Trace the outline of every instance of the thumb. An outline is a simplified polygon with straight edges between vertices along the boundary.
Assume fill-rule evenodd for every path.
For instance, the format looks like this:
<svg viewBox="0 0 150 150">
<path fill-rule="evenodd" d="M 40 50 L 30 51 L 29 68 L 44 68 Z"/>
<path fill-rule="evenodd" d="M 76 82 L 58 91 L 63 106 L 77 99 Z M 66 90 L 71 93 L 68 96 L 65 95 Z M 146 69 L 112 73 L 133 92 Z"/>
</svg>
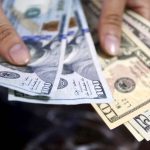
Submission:
<svg viewBox="0 0 150 150">
<path fill-rule="evenodd" d="M 100 16 L 99 32 L 100 42 L 103 50 L 110 55 L 117 55 L 121 52 L 119 51 L 120 45 L 121 32 L 122 16 L 125 8 L 126 2 L 126 0 L 106 0 L 104 1 L 103 1 L 101 17 Z"/>
<path fill-rule="evenodd" d="M 19 65 L 23 65 L 29 62 L 30 56 L 27 48 L 16 32 L 11 25 L 4 14 L 2 10 L 2 8 L 0 8 L 0 56 L 7 60 L 9 62 L 13 64 Z"/>
</svg>

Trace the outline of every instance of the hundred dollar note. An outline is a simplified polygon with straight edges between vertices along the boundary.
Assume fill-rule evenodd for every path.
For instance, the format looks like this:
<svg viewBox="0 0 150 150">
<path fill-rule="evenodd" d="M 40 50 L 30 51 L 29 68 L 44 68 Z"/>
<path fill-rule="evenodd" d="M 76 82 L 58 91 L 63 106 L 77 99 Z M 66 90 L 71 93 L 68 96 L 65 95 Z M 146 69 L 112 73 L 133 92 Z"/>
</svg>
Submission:
<svg viewBox="0 0 150 150">
<path fill-rule="evenodd" d="M 67 95 L 67 99 L 71 99 L 75 101 L 79 101 L 79 103 L 90 102 L 91 100 L 100 103 L 107 101 L 110 102 L 112 99 L 111 94 L 108 87 L 106 82 L 100 69 L 100 66 L 97 61 L 97 57 L 95 49 L 85 18 L 81 5 L 79 0 L 78 0 L 74 2 L 76 7 L 75 12 L 74 11 L 76 18 L 79 28 L 79 29 L 74 38 L 70 43 L 68 47 L 67 55 L 64 61 L 64 64 L 63 73 L 61 76 L 62 79 L 67 81 L 68 85 L 64 88 L 57 91 L 56 97 L 57 99 L 62 98 L 62 93 L 66 93 L 63 98 Z M 67 93 L 70 88 L 71 90 L 69 94 L 68 96 Z M 84 99 L 84 102 L 82 102 L 82 99 Z"/>
<path fill-rule="evenodd" d="M 62 16 L 63 16 L 66 10 L 63 8 L 67 8 L 67 5 L 66 5 L 64 0 L 60 0 L 54 1 L 56 0 L 51 0 L 49 7 L 48 5 L 48 10 L 46 14 L 42 14 L 36 17 L 30 18 L 25 17 L 22 13 L 17 11 L 15 6 L 16 0 L 10 0 L 12 1 L 6 0 L 3 3 L 3 9 L 6 15 L 10 21 L 21 37 L 26 36 L 31 36 L 36 35 L 41 37 L 42 36 L 47 37 L 47 38 L 52 36 L 58 34 L 59 28 L 62 25 L 58 22 L 61 20 L 62 20 Z"/>
<path fill-rule="evenodd" d="M 75 6 L 74 15 L 76 19 L 76 23 L 78 26 L 78 28 L 71 28 L 68 35 L 68 43 L 65 55 L 62 74 L 61 73 L 58 89 L 56 93 L 52 98 L 47 101 L 40 100 L 40 99 L 36 100 L 36 99 L 23 96 L 20 97 L 19 94 L 15 93 L 10 94 L 9 99 L 12 100 L 16 100 L 30 102 L 40 103 L 61 104 L 79 104 L 95 102 L 99 103 L 110 102 L 112 99 L 109 89 L 100 69 L 100 65 L 97 61 L 97 57 L 94 45 L 92 41 L 91 37 L 85 18 L 80 2 L 77 0 L 74 4 Z"/>
<path fill-rule="evenodd" d="M 7 14 L 11 21 L 14 26 L 28 47 L 32 58 L 30 62 L 27 66 L 21 67 L 14 66 L 9 64 L 2 60 L 0 60 L 0 85 L 5 87 L 25 93 L 31 95 L 36 95 L 51 96 L 54 91 L 56 91 L 59 82 L 60 74 L 62 70 L 63 64 L 61 63 L 63 59 L 65 51 L 66 43 L 66 38 L 68 22 L 67 20 L 68 12 L 67 14 L 69 8 L 70 0 L 62 0 L 54 1 L 56 0 L 51 0 L 51 5 L 50 9 L 47 14 L 37 17 L 39 18 L 33 18 L 29 21 L 39 23 L 40 31 L 35 34 L 32 33 L 32 28 L 30 29 L 22 25 L 18 18 L 15 18 L 11 12 L 11 7 L 13 7 L 13 1 L 8 1 L 6 0 L 4 6 L 8 6 L 9 2 L 11 3 L 10 7 L 3 8 L 9 10 Z"/>
<path fill-rule="evenodd" d="M 42 14 L 44 14 L 48 11 L 51 0 L 42 0 L 44 1 L 38 0 L 31 0 L 33 1 L 25 0 L 15 0 L 14 8 L 19 12 L 25 17 L 27 18 L 31 18 L 36 17 Z"/>
</svg>

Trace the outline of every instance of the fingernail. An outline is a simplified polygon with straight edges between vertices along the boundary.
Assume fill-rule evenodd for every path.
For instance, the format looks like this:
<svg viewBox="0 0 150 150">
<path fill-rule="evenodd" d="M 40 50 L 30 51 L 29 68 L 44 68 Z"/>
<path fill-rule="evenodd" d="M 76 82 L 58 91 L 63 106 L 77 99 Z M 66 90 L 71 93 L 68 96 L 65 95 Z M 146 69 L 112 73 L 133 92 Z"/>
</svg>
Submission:
<svg viewBox="0 0 150 150">
<path fill-rule="evenodd" d="M 107 53 L 114 56 L 114 55 L 118 55 L 120 52 L 120 42 L 118 38 L 116 36 L 112 35 L 106 35 L 105 40 L 105 44 L 104 42 L 105 46 L 104 44 L 105 48 L 105 51 L 106 49 Z"/>
<path fill-rule="evenodd" d="M 26 47 L 20 44 L 16 44 L 18 45 L 14 45 L 9 51 L 10 56 L 13 61 L 14 62 L 19 65 L 23 65 L 28 63 L 29 61 L 29 57 L 30 59 L 28 51 Z"/>
</svg>

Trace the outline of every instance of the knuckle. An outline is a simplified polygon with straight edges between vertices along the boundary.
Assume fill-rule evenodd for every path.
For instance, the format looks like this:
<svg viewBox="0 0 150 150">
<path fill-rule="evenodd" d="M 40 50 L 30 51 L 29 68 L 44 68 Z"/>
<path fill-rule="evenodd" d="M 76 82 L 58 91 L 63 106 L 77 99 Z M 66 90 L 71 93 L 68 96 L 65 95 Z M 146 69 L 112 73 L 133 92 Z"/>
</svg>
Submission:
<svg viewBox="0 0 150 150">
<path fill-rule="evenodd" d="M 13 30 L 11 26 L 12 25 L 6 24 L 0 24 L 0 42 L 2 42 L 8 39 L 11 39 L 13 34 Z"/>
<path fill-rule="evenodd" d="M 116 27 L 119 27 L 120 29 L 122 21 L 122 16 L 117 14 L 109 14 L 107 15 L 106 15 L 102 22 L 104 25 L 112 25 Z"/>
</svg>

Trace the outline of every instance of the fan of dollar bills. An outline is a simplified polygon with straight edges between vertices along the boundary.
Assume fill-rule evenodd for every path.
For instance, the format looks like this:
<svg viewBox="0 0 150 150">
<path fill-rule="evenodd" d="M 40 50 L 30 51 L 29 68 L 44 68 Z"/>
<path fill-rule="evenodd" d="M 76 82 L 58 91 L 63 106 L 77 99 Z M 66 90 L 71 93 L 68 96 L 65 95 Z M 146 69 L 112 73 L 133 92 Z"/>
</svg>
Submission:
<svg viewBox="0 0 150 150">
<path fill-rule="evenodd" d="M 80 1 L 78 0 L 74 2 L 71 0 L 51 0 L 49 8 L 47 12 L 36 17 L 27 17 L 17 9 L 15 9 L 14 4 L 15 1 L 11 1 L 6 0 L 3 4 L 3 7 L 7 16 L 28 47 L 31 55 L 31 61 L 27 66 L 21 67 L 13 66 L 5 62 L 1 61 L 0 66 L 0 85 L 4 86 L 10 89 L 9 94 L 9 100 L 13 100 L 32 103 L 51 104 L 81 104 L 94 102 L 95 103 L 104 103 L 112 101 L 112 96 L 106 81 L 102 73 L 96 52 L 83 11 Z"/>
<path fill-rule="evenodd" d="M 49 8 L 47 12 L 36 17 L 26 17 L 14 7 L 14 1 L 5 0 L 3 3 L 3 7 L 7 16 L 28 47 L 32 58 L 29 64 L 23 67 L 14 66 L 5 62 L 4 60 L 0 60 L 0 85 L 9 88 L 9 101 L 16 101 L 32 103 L 49 104 L 81 104 L 90 103 L 94 108 L 110 129 L 112 129 L 124 124 L 132 134 L 136 137 L 138 141 L 142 141 L 143 139 L 150 140 L 150 87 L 150 55 L 149 51 L 150 45 L 150 23 L 140 16 L 130 11 L 126 12 L 123 17 L 122 40 L 121 46 L 122 54 L 117 57 L 110 58 L 101 54 L 98 56 L 95 50 L 100 51 L 98 40 L 96 36 L 96 26 L 101 10 L 101 0 L 91 0 L 83 2 L 85 13 L 89 21 L 90 31 L 89 30 L 80 0 L 51 0 Z M 92 34 L 93 40 L 91 37 L 90 30 Z"/>
</svg>

